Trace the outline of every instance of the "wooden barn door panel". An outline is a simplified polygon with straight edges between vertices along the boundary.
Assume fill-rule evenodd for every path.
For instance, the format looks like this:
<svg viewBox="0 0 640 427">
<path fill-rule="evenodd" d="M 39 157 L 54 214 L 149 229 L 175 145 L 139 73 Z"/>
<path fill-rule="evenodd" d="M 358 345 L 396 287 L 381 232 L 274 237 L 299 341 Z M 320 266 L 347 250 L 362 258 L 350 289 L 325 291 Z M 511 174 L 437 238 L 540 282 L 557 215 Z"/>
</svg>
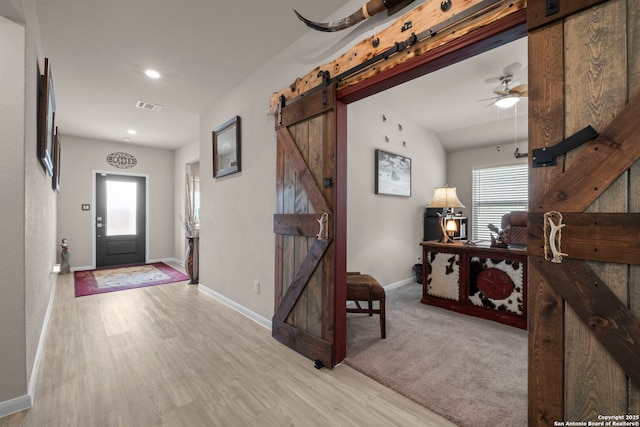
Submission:
<svg viewBox="0 0 640 427">
<path fill-rule="evenodd" d="M 639 382 L 634 366 L 638 366 L 640 332 L 638 266 L 613 262 L 567 261 L 561 266 L 547 264 L 542 258 L 530 256 L 530 282 L 529 424 L 543 426 L 558 420 L 597 420 L 598 414 L 610 413 L 615 414 L 638 413 L 639 399 L 638 384 L 628 379 L 627 374 Z M 617 118 L 628 125 L 638 120 L 636 112 L 624 120 L 624 114 L 629 112 L 628 101 L 638 93 L 638 41 L 639 23 L 638 0 L 613 0 L 587 9 L 530 33 L 530 126 L 529 149 L 543 148 L 559 142 L 558 131 L 562 129 L 564 138 L 590 124 L 598 130 L 604 129 Z M 586 212 L 592 214 L 638 212 L 638 147 L 640 135 L 633 129 L 634 139 L 622 138 L 632 151 L 618 162 L 615 167 L 581 171 L 583 176 L 596 176 L 602 182 L 597 198 L 582 206 L 574 199 L 588 200 L 590 196 L 581 189 L 596 189 L 589 179 L 569 178 L 586 158 L 596 159 L 587 152 L 595 147 L 586 145 L 572 151 L 556 167 L 531 169 L 531 211 Z M 541 224 L 530 220 L 532 242 L 539 241 Z M 583 186 L 575 191 L 568 190 L 563 181 Z M 581 282 L 588 287 L 581 289 L 570 284 Z M 562 247 L 563 251 L 571 254 L 571 247 Z M 634 348 L 626 349 L 624 343 L 631 343 Z M 605 289 L 592 288 L 592 282 Z M 610 337 L 623 346 L 609 342 Z M 550 88 L 556 79 L 556 89 Z"/>
<path fill-rule="evenodd" d="M 624 108 L 627 98 L 626 57 L 626 31 L 619 31 L 626 28 L 625 0 L 614 0 L 574 15 L 565 21 L 566 83 L 566 136 L 573 134 L 588 124 L 597 129 L 602 129 Z M 627 384 L 624 372 L 573 309 L 568 308 L 566 313 L 565 331 L 566 418 L 574 420 L 588 420 L 598 416 L 593 412 L 623 414 L 627 413 Z M 586 210 L 590 212 L 626 212 L 626 173 L 622 175 Z M 627 303 L 627 266 L 618 264 L 588 263 L 594 271 L 623 303 Z M 587 149 L 586 145 L 568 153 L 566 161 L 567 168 Z"/>
<path fill-rule="evenodd" d="M 277 146 L 277 172 L 276 183 L 277 191 L 276 212 L 274 216 L 274 232 L 276 236 L 275 285 L 275 313 L 273 319 L 273 336 L 281 342 L 313 360 L 320 360 L 324 366 L 334 366 L 334 309 L 335 255 L 332 235 L 333 211 L 333 187 L 325 186 L 324 179 L 335 177 L 335 117 L 334 106 L 335 91 L 331 87 L 325 94 L 321 91 L 283 108 L 276 118 Z M 326 228 L 326 235 L 318 237 L 321 222 Z"/>
<path fill-rule="evenodd" d="M 640 95 L 640 0 L 627 0 L 627 6 L 628 22 L 632 24 L 628 28 L 628 86 L 629 98 Z M 631 265 L 629 273 L 629 308 L 636 319 L 640 319 L 640 265 Z M 640 213 L 640 160 L 637 160 L 633 166 L 629 169 L 629 212 Z M 629 413 L 640 414 L 640 385 L 630 382 L 629 391 Z"/>
<path fill-rule="evenodd" d="M 529 277 L 528 282 L 529 349 L 528 354 L 528 389 L 529 409 L 528 426 L 544 426 L 553 425 L 554 420 L 564 420 L 564 382 L 557 380 L 564 377 L 564 328 L 564 307 L 563 300 L 543 276 L 539 265 L 529 261 L 528 266 Z M 553 145 L 564 138 L 564 43 L 557 43 L 564 38 L 564 24 L 560 21 L 529 33 L 528 43 L 529 91 L 529 120 L 528 124 L 529 150 Z M 561 174 L 562 170 L 558 167 L 531 169 L 529 192 L 529 199 L 534 200 L 537 195 L 546 193 Z"/>
</svg>

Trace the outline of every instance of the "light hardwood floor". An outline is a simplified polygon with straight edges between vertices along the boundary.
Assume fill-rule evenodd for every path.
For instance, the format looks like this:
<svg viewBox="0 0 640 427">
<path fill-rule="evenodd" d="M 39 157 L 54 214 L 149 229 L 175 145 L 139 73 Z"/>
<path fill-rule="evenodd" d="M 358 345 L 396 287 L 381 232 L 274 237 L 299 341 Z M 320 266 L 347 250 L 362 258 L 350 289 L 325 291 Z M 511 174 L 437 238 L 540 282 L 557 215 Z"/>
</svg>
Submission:
<svg viewBox="0 0 640 427">
<path fill-rule="evenodd" d="M 259 426 L 454 426 L 445 419 L 343 364 L 331 369 L 315 370 L 312 362 L 274 340 L 268 330 L 183 282 L 78 298 L 74 297 L 72 275 L 59 276 L 33 408 L 0 419 L 0 426 Z"/>
</svg>

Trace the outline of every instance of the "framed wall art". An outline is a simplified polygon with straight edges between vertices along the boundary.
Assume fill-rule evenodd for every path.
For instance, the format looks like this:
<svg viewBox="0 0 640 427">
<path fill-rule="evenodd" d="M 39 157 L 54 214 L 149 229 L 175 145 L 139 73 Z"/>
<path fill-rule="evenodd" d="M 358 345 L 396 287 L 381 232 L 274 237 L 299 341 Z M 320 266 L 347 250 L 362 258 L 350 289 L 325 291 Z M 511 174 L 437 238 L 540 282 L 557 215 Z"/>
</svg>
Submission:
<svg viewBox="0 0 640 427">
<path fill-rule="evenodd" d="M 236 116 L 217 128 L 213 132 L 213 177 L 217 178 L 236 173 L 241 171 L 241 143 L 240 120 L 240 116 Z"/>
<path fill-rule="evenodd" d="M 375 194 L 411 197 L 411 159 L 403 156 L 376 149 L 375 152 Z"/>
<path fill-rule="evenodd" d="M 41 77 L 39 106 L 38 113 L 38 155 L 46 171 L 53 177 L 53 172 L 54 166 L 53 157 L 55 109 L 55 97 L 53 81 L 49 58 L 45 58 L 44 74 Z"/>
</svg>

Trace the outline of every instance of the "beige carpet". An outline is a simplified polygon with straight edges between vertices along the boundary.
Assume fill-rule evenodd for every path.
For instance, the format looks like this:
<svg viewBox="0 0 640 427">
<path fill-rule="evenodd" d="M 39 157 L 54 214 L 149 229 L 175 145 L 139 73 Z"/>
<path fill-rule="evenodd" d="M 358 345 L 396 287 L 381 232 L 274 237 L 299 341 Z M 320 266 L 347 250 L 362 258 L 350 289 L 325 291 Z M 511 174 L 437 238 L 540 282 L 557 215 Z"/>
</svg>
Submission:
<svg viewBox="0 0 640 427">
<path fill-rule="evenodd" d="M 383 341 L 380 336 L 378 317 L 355 314 L 347 314 L 347 364 L 462 426 L 468 427 L 527 426 L 527 332 L 520 329 L 426 305 L 420 303 L 423 288 L 418 284 L 411 284 L 387 292 L 387 338 Z"/>
</svg>

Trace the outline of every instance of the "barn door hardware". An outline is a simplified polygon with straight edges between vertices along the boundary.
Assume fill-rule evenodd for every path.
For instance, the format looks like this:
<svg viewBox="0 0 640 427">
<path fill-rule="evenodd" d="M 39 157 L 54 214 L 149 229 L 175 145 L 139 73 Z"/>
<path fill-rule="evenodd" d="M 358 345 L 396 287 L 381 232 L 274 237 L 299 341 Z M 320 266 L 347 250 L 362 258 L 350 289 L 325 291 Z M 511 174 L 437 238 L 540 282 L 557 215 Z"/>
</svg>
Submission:
<svg viewBox="0 0 640 427">
<path fill-rule="evenodd" d="M 555 14 L 559 12 L 559 1 L 561 0 L 546 0 L 546 5 L 545 12 L 547 17 L 551 15 Z"/>
<path fill-rule="evenodd" d="M 544 252 L 545 260 L 550 261 L 553 263 L 562 263 L 563 256 L 568 256 L 568 254 L 561 252 L 561 241 L 562 229 L 566 224 L 562 224 L 563 218 L 562 213 L 555 211 L 551 211 L 544 214 Z"/>
<path fill-rule="evenodd" d="M 318 77 L 322 78 L 321 88 L 322 92 L 322 102 L 323 108 L 326 108 L 327 104 L 327 87 L 329 86 L 330 82 L 330 75 L 329 71 L 322 70 L 318 73 Z"/>
<path fill-rule="evenodd" d="M 319 223 L 319 231 L 316 236 L 318 240 L 328 240 L 328 212 L 327 214 L 326 212 L 322 214 L 321 218 L 316 221 Z"/>
<path fill-rule="evenodd" d="M 331 177 L 327 177 L 329 178 L 324 178 L 323 182 L 324 188 L 328 189 L 329 188 L 333 188 L 334 184 L 333 178 Z"/>
<path fill-rule="evenodd" d="M 336 76 L 329 78 L 329 71 L 320 71 L 317 77 L 323 77 L 323 82 L 304 93 L 290 99 L 289 102 L 292 103 L 309 94 L 350 77 L 370 67 L 379 62 L 386 60 L 393 55 L 401 52 L 421 41 L 434 36 L 439 32 L 447 28 L 455 25 L 500 2 L 502 0 L 484 0 L 469 8 L 453 16 L 418 34 L 413 33 L 405 40 L 400 42 L 396 42 L 392 47 L 374 56 L 368 60 L 353 67 Z M 372 42 L 376 44 L 376 38 Z"/>
<path fill-rule="evenodd" d="M 600 134 L 590 125 L 560 142 L 552 147 L 532 150 L 532 167 L 553 166 L 557 164 L 557 156 L 565 154 L 571 150 L 597 137 Z"/>
<path fill-rule="evenodd" d="M 282 127 L 282 111 L 286 106 L 286 99 L 284 95 L 280 95 L 278 105 L 277 117 L 278 127 Z"/>
</svg>

